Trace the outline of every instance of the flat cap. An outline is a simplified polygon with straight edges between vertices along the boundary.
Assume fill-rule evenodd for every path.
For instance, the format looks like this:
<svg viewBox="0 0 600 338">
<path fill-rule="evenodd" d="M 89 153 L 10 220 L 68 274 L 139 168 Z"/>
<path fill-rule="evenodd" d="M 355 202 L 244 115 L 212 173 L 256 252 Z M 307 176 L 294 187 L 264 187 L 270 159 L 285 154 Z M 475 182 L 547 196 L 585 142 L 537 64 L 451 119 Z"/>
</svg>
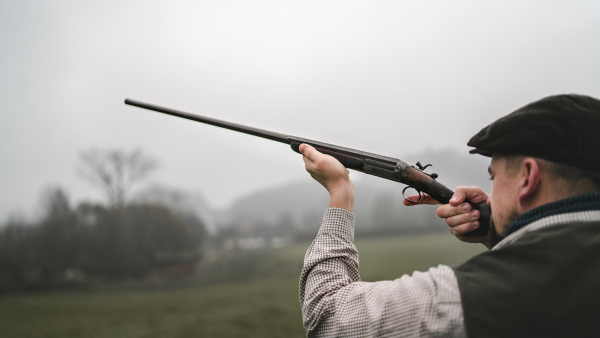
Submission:
<svg viewBox="0 0 600 338">
<path fill-rule="evenodd" d="M 491 157 L 494 152 L 505 154 L 530 156 L 589 170 L 600 171 L 600 100 L 588 96 L 571 94 L 565 95 L 550 96 L 529 104 L 487 126 L 470 139 L 468 146 L 475 147 L 469 152 Z"/>
</svg>

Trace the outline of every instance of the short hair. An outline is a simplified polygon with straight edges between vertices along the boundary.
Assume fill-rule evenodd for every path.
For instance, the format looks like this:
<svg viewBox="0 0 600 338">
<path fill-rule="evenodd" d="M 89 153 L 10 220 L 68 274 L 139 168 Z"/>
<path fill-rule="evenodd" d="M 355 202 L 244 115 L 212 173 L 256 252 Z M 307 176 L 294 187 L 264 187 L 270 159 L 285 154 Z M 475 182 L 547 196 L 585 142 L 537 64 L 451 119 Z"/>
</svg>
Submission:
<svg viewBox="0 0 600 338">
<path fill-rule="evenodd" d="M 543 166 L 549 173 L 551 175 L 558 179 L 561 179 L 567 182 L 580 183 L 583 181 L 587 181 L 591 183 L 594 190 L 600 190 L 600 172 L 591 170 L 584 169 L 573 166 L 544 159 L 534 157 L 538 162 L 542 162 Z M 494 156 L 502 158 L 506 160 L 506 165 L 505 169 L 510 176 L 515 175 L 519 166 L 527 156 L 501 153 L 494 153 Z"/>
<path fill-rule="evenodd" d="M 569 182 L 581 182 L 582 180 L 586 180 L 590 182 L 593 186 L 595 190 L 600 190 L 600 172 L 591 170 L 584 169 L 560 163 L 544 160 L 549 164 L 547 167 L 551 174 L 558 178 L 563 179 Z"/>
<path fill-rule="evenodd" d="M 505 168 L 504 168 L 508 176 L 514 176 L 517 172 L 517 170 L 525 158 L 525 156 L 505 153 L 494 152 L 493 156 L 497 158 L 501 158 L 505 160 Z"/>
</svg>

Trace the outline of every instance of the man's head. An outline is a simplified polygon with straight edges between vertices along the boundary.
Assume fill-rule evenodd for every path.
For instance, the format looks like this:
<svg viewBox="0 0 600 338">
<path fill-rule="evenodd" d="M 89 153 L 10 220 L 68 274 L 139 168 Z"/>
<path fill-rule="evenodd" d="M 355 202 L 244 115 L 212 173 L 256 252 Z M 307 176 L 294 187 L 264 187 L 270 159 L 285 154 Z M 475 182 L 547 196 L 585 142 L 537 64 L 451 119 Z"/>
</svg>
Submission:
<svg viewBox="0 0 600 338">
<path fill-rule="evenodd" d="M 494 181 L 493 190 L 487 203 L 491 205 L 496 232 L 502 236 L 512 221 L 525 212 L 538 206 L 572 196 L 600 190 L 600 101 L 591 97 L 576 95 L 561 95 L 546 98 L 532 103 L 500 119 L 483 129 L 470 140 L 468 145 L 475 147 L 471 152 L 493 157 L 489 169 L 491 177 Z"/>
<path fill-rule="evenodd" d="M 503 236 L 509 225 L 520 215 L 536 207 L 566 198 L 594 191 L 600 191 L 600 172 L 582 169 L 534 157 L 494 153 L 488 170 L 491 178 L 494 182 L 492 192 L 487 202 L 492 208 L 494 226 L 498 235 Z"/>
</svg>

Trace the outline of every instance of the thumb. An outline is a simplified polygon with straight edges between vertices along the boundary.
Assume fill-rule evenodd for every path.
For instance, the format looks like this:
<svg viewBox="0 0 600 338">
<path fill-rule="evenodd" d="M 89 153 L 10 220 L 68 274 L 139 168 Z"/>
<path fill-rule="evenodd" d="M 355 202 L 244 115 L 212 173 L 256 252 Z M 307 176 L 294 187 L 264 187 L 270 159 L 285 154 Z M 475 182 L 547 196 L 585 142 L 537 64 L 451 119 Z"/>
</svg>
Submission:
<svg viewBox="0 0 600 338">
<path fill-rule="evenodd" d="M 449 202 L 449 204 L 455 206 L 460 204 L 464 202 L 467 198 L 467 194 L 465 190 L 458 186 L 455 190 L 453 195 Z"/>
<path fill-rule="evenodd" d="M 479 187 L 472 187 L 460 186 L 455 189 L 453 197 L 450 200 L 450 205 L 456 206 L 466 201 L 470 201 L 476 203 L 484 202 L 487 198 L 487 194 Z"/>
<path fill-rule="evenodd" d="M 314 162 L 320 153 L 313 147 L 307 144 L 301 144 L 299 147 L 299 151 L 306 157 L 311 161 Z"/>
</svg>

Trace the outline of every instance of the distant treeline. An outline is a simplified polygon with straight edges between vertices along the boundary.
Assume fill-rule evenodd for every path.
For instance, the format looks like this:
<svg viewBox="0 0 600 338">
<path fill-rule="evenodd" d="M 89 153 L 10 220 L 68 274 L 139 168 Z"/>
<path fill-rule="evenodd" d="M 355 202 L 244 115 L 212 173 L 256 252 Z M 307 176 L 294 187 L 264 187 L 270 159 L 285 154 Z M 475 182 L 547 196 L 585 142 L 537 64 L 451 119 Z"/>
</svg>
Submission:
<svg viewBox="0 0 600 338">
<path fill-rule="evenodd" d="M 60 187 L 46 191 L 43 199 L 41 215 L 38 221 L 30 222 L 13 219 L 0 226 L 0 293 L 51 289 L 117 281 L 195 276 L 199 281 L 218 282 L 241 279 L 253 275 L 270 254 L 263 249 L 282 247 L 297 241 L 311 241 L 321 225 L 323 210 L 306 212 L 301 222 L 285 211 L 272 220 L 255 218 L 237 219 L 227 223 L 218 223 L 211 233 L 207 231 L 201 213 L 186 207 L 193 204 L 189 197 L 181 192 L 164 188 L 145 191 L 140 198 L 121 204 L 82 203 L 72 208 L 66 193 Z M 403 209 L 414 213 L 399 215 L 397 208 L 401 198 L 376 194 L 371 198 L 374 205 L 370 214 L 370 222 L 359 222 L 356 231 L 357 237 L 379 236 L 393 234 L 445 231 L 432 209 L 414 208 Z M 280 267 L 281 272 L 293 267 Z"/>
<path fill-rule="evenodd" d="M 206 234 L 203 223 L 193 214 L 174 210 L 164 205 L 154 203 L 138 204 L 126 204 L 120 207 L 107 207 L 96 204 L 81 204 L 74 208 L 70 207 L 67 195 L 60 189 L 55 189 L 47 194 L 44 215 L 38 222 L 29 223 L 12 220 L 0 230 L 0 292 L 39 290 L 83 284 L 92 281 L 135 279 L 163 273 L 186 273 L 194 269 L 201 257 L 201 246 Z"/>
</svg>

